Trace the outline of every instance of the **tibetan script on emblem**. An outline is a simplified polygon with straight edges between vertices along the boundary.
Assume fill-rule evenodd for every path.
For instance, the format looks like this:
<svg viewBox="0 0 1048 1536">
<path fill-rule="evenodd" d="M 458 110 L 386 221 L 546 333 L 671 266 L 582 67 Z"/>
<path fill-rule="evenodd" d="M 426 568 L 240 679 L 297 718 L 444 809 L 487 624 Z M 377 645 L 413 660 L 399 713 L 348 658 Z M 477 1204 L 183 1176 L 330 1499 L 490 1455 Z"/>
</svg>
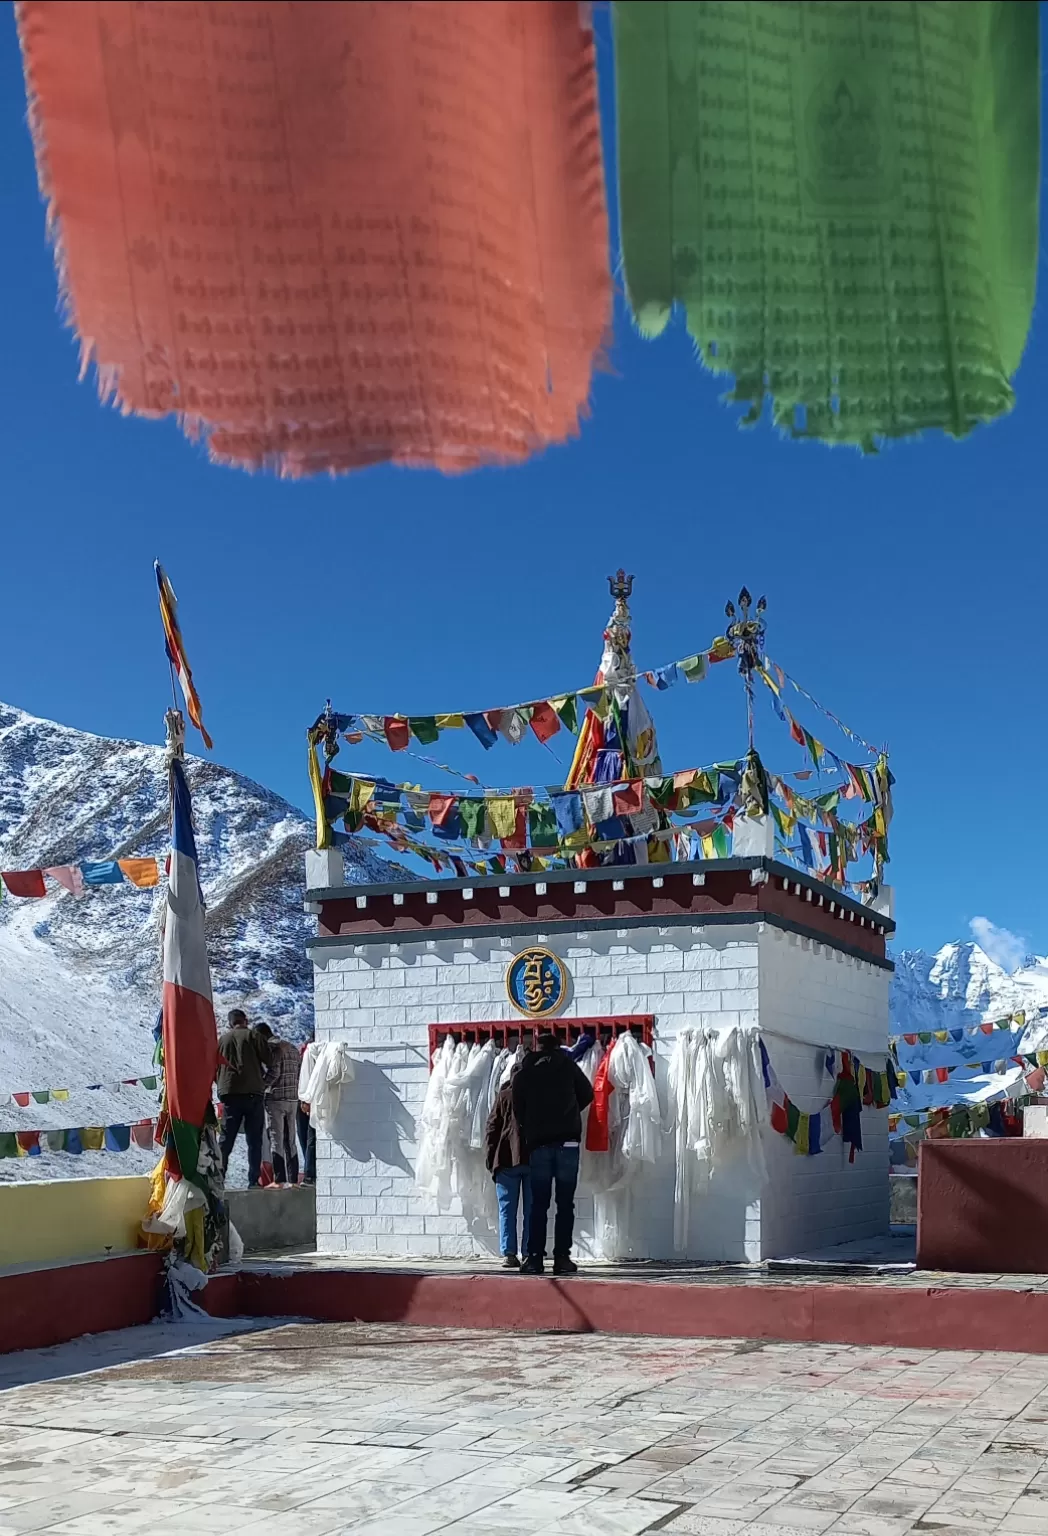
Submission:
<svg viewBox="0 0 1048 1536">
<path fill-rule="evenodd" d="M 516 1009 L 527 1016 L 535 1018 L 556 1013 L 566 999 L 567 973 L 559 958 L 546 949 L 532 947 L 515 956 L 507 968 L 506 983 L 509 1000 Z"/>
</svg>

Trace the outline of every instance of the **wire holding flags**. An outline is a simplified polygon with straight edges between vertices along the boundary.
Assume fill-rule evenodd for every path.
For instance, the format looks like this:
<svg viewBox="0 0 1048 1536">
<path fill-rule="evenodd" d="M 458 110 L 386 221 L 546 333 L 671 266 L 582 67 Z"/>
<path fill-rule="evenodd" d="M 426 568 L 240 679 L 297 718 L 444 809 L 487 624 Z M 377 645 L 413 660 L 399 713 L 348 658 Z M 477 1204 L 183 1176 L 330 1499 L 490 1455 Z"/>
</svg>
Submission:
<svg viewBox="0 0 1048 1536">
<path fill-rule="evenodd" d="M 195 688 L 178 621 L 176 595 L 159 561 L 153 561 L 159 593 L 160 609 L 165 633 L 167 656 L 173 672 L 178 678 L 190 719 L 199 731 L 208 750 L 212 749 L 213 743 L 203 723 L 201 704 Z"/>
</svg>

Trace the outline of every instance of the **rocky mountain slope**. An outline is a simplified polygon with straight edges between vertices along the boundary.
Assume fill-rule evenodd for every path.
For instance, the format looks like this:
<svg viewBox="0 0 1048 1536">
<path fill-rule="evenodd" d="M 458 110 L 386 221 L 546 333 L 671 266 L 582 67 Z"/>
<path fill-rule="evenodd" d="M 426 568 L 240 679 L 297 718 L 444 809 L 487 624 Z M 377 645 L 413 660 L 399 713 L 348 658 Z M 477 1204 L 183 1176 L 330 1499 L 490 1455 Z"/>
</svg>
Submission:
<svg viewBox="0 0 1048 1536">
<path fill-rule="evenodd" d="M 26 1125 L 26 1116 L 1 1102 L 11 1091 L 118 1080 L 150 1071 L 160 980 L 159 938 L 163 890 L 143 891 L 124 885 L 91 889 L 79 900 L 57 889 L 43 899 L 0 899 L 0 1131 Z M 311 842 L 312 824 L 303 813 L 265 788 L 214 762 L 187 758 L 187 773 L 193 796 L 216 1004 L 222 1011 L 238 1003 L 292 1038 L 305 1038 L 312 1026 L 312 982 L 305 947 L 311 921 L 303 912 L 304 852 Z M 71 862 L 155 854 L 163 861 L 169 844 L 167 771 L 162 748 L 89 735 L 0 704 L 0 869 L 28 869 Z M 85 1119 L 72 1112 L 75 1104 L 36 1107 L 33 1127 L 130 1118 L 137 1105 L 116 1100 L 109 1110 L 96 1093 L 82 1101 Z M 392 867 L 360 843 L 346 851 L 347 878 L 354 882 L 391 878 Z M 113 1171 L 127 1171 L 124 1158 L 110 1157 Z"/>
</svg>

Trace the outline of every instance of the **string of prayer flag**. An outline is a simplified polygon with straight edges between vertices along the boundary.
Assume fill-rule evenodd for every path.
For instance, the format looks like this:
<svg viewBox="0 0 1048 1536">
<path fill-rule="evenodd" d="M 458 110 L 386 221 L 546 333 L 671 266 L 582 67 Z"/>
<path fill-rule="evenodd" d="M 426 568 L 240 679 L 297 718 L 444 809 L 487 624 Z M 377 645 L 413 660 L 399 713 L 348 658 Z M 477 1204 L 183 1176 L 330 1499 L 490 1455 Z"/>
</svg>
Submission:
<svg viewBox="0 0 1048 1536">
<path fill-rule="evenodd" d="M 26 898 L 43 898 L 48 894 L 46 877 L 74 896 L 82 897 L 90 887 L 129 883 L 139 889 L 153 889 L 159 884 L 159 861 L 155 858 L 129 858 L 101 861 L 82 861 L 78 863 L 26 871 L 1 871 L 0 878 L 11 895 Z"/>
<path fill-rule="evenodd" d="M 862 1108 L 886 1108 L 895 1097 L 896 1077 L 889 1059 L 883 1071 L 866 1067 L 854 1053 L 843 1050 L 827 1050 L 823 1059 L 826 1071 L 834 1078 L 834 1091 L 818 1111 L 802 1111 L 786 1094 L 771 1064 L 767 1050 L 762 1039 L 761 1054 L 765 1086 L 768 1093 L 771 1127 L 792 1142 L 798 1154 L 810 1156 L 820 1153 L 831 1139 L 838 1135 L 850 1149 L 849 1161 L 854 1161 L 855 1151 L 862 1148 L 860 1121 Z"/>
<path fill-rule="evenodd" d="M 116 1091 L 125 1086 L 133 1086 L 140 1087 L 148 1091 L 157 1091 L 159 1079 L 157 1074 L 148 1074 L 143 1076 L 127 1078 L 116 1082 L 87 1084 L 81 1089 L 71 1089 L 67 1087 L 59 1087 L 18 1091 L 8 1094 L 9 1102 L 21 1108 L 28 1108 L 32 1104 L 44 1104 L 52 1101 L 65 1102 L 70 1098 L 72 1092 L 87 1091 Z"/>
<path fill-rule="evenodd" d="M 60 1152 L 76 1156 L 88 1151 L 127 1152 L 132 1145 L 148 1150 L 153 1147 L 157 1122 L 151 1118 L 139 1122 L 88 1127 L 0 1131 L 0 1159 L 38 1156 L 45 1152 Z"/>
<path fill-rule="evenodd" d="M 540 699 L 478 711 L 455 711 L 422 716 L 398 714 L 388 715 L 324 712 L 311 728 L 329 737 L 333 732 L 354 746 L 365 740 L 382 741 L 393 751 L 407 751 L 412 741 L 424 746 L 433 744 L 448 730 L 469 730 L 486 751 L 500 740 L 516 746 L 530 733 L 545 744 L 563 728 L 575 735 L 587 708 L 605 719 L 611 710 L 613 689 L 599 680 L 596 684 Z M 718 636 L 705 651 L 636 675 L 661 692 L 680 682 L 692 683 L 704 680 L 709 666 L 731 658 L 734 653 L 729 641 Z"/>
</svg>

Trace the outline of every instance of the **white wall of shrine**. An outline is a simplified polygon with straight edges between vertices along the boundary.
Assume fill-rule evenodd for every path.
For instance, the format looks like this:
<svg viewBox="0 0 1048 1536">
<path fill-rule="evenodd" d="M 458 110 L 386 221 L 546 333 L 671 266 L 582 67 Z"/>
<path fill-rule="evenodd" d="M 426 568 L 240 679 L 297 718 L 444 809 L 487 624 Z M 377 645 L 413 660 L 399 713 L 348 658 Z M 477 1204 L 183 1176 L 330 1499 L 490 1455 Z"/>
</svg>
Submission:
<svg viewBox="0 0 1048 1536">
<path fill-rule="evenodd" d="M 358 1063 L 356 1080 L 345 1088 L 334 1137 L 318 1136 L 317 1223 L 320 1250 L 357 1256 L 468 1258 L 497 1252 L 492 1196 L 489 1214 L 438 1209 L 414 1184 L 415 1118 L 421 1109 L 428 1075 L 428 1025 L 503 1020 L 522 1023 L 506 999 L 505 972 L 511 957 L 532 942 L 541 942 L 563 958 L 571 977 L 570 1002 L 559 1018 L 653 1014 L 657 1082 L 664 1111 L 667 1107 L 666 1072 L 676 1035 L 681 1028 L 757 1022 L 784 1089 L 802 1109 L 817 1109 L 828 1099 L 831 1081 L 817 1069 L 818 1047 L 835 1046 L 883 1057 L 888 1037 L 888 970 L 764 923 L 735 926 L 696 925 L 473 939 L 458 931 L 444 939 L 333 945 L 314 951 L 316 1039 L 347 1041 Z M 693 1212 L 689 1258 L 757 1260 L 885 1232 L 888 1226 L 887 1113 L 867 1109 L 861 1117 L 865 1149 L 850 1166 L 838 1139 L 817 1157 L 802 1157 L 777 1133 L 765 1135 L 770 1179 L 760 1194 L 720 1177 Z M 674 1141 L 667 1135 L 661 1159 L 626 1196 L 607 1198 L 597 1207 L 584 1186 L 580 1187 L 575 1241 L 582 1256 L 603 1257 L 602 1232 L 609 1215 L 618 1234 L 616 1256 L 673 1260 Z"/>
</svg>

